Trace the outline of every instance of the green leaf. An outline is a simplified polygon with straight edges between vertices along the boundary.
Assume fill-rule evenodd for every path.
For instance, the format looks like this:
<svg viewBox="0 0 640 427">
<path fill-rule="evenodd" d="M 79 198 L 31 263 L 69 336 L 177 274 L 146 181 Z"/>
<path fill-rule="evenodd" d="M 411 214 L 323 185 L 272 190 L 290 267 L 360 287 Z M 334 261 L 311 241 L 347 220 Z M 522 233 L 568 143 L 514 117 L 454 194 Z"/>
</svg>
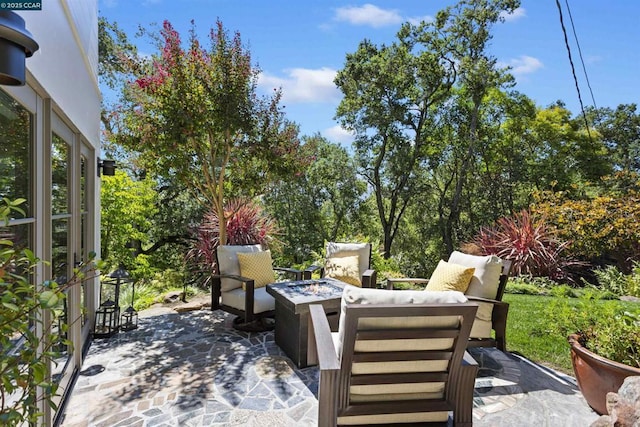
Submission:
<svg viewBox="0 0 640 427">
<path fill-rule="evenodd" d="M 58 293 L 51 291 L 44 291 L 39 295 L 39 299 L 40 303 L 43 308 L 52 308 L 56 306 L 60 299 Z"/>
<path fill-rule="evenodd" d="M 2 305 L 7 308 L 11 310 L 11 311 L 18 312 L 20 311 L 20 309 L 16 304 L 8 302 L 3 302 Z"/>
<path fill-rule="evenodd" d="M 32 365 L 32 369 L 34 378 L 34 382 L 38 384 L 42 383 L 45 379 L 46 375 L 46 368 L 44 364 L 38 363 L 36 363 Z"/>
</svg>

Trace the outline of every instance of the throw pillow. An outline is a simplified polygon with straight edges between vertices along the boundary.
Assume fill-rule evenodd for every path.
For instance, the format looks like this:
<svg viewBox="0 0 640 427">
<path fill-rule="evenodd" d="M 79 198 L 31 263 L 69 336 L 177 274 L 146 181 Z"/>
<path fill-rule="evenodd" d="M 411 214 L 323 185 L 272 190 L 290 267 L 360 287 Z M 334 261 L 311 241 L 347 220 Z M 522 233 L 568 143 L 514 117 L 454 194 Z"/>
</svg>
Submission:
<svg viewBox="0 0 640 427">
<path fill-rule="evenodd" d="M 240 275 L 254 280 L 254 288 L 263 287 L 275 281 L 275 273 L 272 266 L 272 260 L 270 250 L 247 253 L 238 253 L 237 255 L 240 269 Z M 243 289 L 246 290 L 246 286 L 243 282 Z"/>
<path fill-rule="evenodd" d="M 324 276 L 326 277 L 333 278 L 352 285 L 362 287 L 361 280 L 359 276 L 359 258 L 358 254 L 353 256 L 337 257 L 327 258 L 325 264 Z"/>
<path fill-rule="evenodd" d="M 475 268 L 449 263 L 441 259 L 429 280 L 426 290 L 429 291 L 458 291 L 464 293 L 468 288 L 474 273 Z"/>
</svg>

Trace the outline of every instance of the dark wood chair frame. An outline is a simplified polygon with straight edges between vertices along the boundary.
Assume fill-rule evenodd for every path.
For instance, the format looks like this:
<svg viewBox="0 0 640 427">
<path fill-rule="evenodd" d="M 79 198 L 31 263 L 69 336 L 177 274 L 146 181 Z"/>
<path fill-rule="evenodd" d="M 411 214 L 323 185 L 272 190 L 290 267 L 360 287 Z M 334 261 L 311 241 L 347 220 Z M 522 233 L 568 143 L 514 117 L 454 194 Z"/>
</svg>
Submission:
<svg viewBox="0 0 640 427">
<path fill-rule="evenodd" d="M 377 274 L 375 270 L 370 268 L 364 271 L 361 279 L 362 287 L 365 288 L 376 288 Z M 324 267 L 322 266 L 313 265 L 303 270 L 302 274 L 303 280 L 311 280 L 313 272 L 319 271 L 320 277 L 324 277 Z M 371 262 L 371 244 L 368 244 L 369 250 L 369 268 Z"/>
<path fill-rule="evenodd" d="M 260 318 L 271 317 L 275 316 L 275 310 L 271 310 L 259 313 L 254 313 L 254 294 L 255 284 L 253 279 L 237 275 L 216 274 L 211 277 L 211 310 L 222 310 L 238 316 L 237 323 L 250 323 Z M 237 308 L 226 305 L 221 302 L 221 278 L 228 278 L 245 284 L 245 306 L 244 310 L 238 310 Z M 302 271 L 297 269 L 280 267 L 273 267 L 274 271 L 278 272 L 282 272 L 291 276 L 291 280 L 302 280 Z M 217 255 L 216 251 L 216 265 L 218 265 Z"/>
<path fill-rule="evenodd" d="M 506 353 L 506 330 L 509 304 L 502 300 L 509 277 L 512 265 L 512 261 L 503 259 L 502 273 L 500 276 L 496 299 L 489 299 L 471 296 L 466 297 L 471 302 L 483 302 L 493 304 L 492 317 L 492 328 L 494 332 L 494 337 L 488 338 L 469 338 L 468 347 L 495 347 Z M 394 283 L 406 283 L 427 284 L 429 279 L 415 278 L 391 278 L 387 280 L 387 289 L 394 290 Z"/>
<path fill-rule="evenodd" d="M 318 426 L 335 426 L 339 416 L 445 411 L 453 411 L 453 426 L 472 426 L 472 418 L 474 383 L 478 370 L 477 362 L 466 352 L 466 345 L 477 308 L 476 304 L 466 304 L 348 305 L 345 312 L 343 347 L 341 358 L 337 355 L 331 335 L 330 327 L 321 305 L 310 305 L 310 313 L 308 355 L 310 363 L 318 364 L 320 369 Z M 443 399 L 432 399 L 359 403 L 350 402 L 349 390 L 351 384 L 367 384 L 413 383 L 425 381 L 445 381 L 445 390 Z M 460 316 L 461 320 L 457 328 L 396 328 L 357 331 L 358 320 L 363 317 L 403 317 L 426 316 Z M 355 353 L 354 348 L 356 340 L 435 338 L 449 337 L 454 339 L 450 350 L 371 352 Z M 351 375 L 352 362 L 368 362 L 413 361 L 419 360 L 432 361 L 439 360 L 449 360 L 448 369 L 442 372 L 425 373 L 421 372 L 358 375 Z"/>
</svg>

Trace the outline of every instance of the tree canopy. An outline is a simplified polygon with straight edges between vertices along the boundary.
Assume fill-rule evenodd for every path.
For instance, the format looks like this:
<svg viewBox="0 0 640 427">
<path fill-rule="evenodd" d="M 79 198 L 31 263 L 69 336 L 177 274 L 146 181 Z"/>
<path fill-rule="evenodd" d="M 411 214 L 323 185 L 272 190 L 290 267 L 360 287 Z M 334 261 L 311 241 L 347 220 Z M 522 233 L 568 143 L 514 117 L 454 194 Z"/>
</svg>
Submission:
<svg viewBox="0 0 640 427">
<path fill-rule="evenodd" d="M 269 97 L 259 97 L 256 92 L 258 69 L 252 65 L 250 52 L 243 46 L 239 33 L 230 36 L 219 20 L 209 35 L 209 48 L 204 48 L 199 40 L 193 24 L 185 47 L 180 35 L 166 20 L 155 38 L 159 52 L 149 58 L 131 57 L 128 65 L 135 79 L 126 88 L 123 106 L 119 112 L 119 132 L 113 136 L 121 145 L 140 153 L 139 165 L 152 174 L 182 183 L 194 198 L 222 213 L 226 195 L 232 184 L 252 193 L 259 193 L 269 181 L 297 169 L 298 127 L 286 118 L 279 104 L 281 96 L 279 90 Z M 222 221 L 221 242 L 227 241 Z"/>
</svg>

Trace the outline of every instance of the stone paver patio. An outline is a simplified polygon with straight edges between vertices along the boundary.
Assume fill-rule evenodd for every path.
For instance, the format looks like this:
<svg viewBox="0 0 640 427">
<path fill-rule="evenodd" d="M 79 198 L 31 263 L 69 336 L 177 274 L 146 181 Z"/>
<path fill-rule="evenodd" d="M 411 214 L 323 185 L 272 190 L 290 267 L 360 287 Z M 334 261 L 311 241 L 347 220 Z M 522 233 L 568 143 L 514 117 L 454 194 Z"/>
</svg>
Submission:
<svg viewBox="0 0 640 427">
<path fill-rule="evenodd" d="M 112 338 L 93 341 L 67 405 L 61 425 L 66 427 L 111 426 L 316 426 L 318 374 L 317 367 L 297 369 L 275 343 L 272 332 L 250 334 L 234 330 L 230 325 L 234 317 L 219 311 L 200 310 L 178 314 L 146 313 L 152 316 L 140 318 L 140 327 L 136 330 L 118 334 Z M 587 426 L 598 417 L 587 405 L 571 378 L 563 376 L 534 364 L 520 357 L 493 349 L 472 349 L 472 354 L 482 366 L 477 382 L 474 406 L 474 426 Z"/>
</svg>

